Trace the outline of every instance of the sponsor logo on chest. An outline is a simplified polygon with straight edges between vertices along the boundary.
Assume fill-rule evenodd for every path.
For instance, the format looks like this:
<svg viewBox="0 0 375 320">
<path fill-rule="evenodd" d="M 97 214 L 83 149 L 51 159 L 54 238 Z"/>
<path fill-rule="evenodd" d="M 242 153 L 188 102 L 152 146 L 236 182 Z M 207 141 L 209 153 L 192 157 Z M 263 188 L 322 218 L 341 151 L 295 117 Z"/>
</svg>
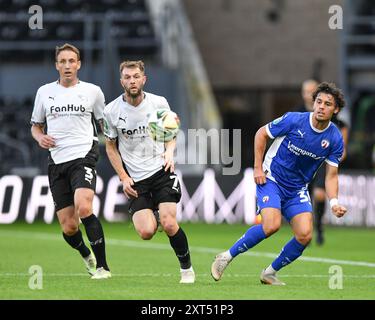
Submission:
<svg viewBox="0 0 375 320">
<path fill-rule="evenodd" d="M 83 113 L 87 110 L 86 109 L 81 103 L 81 105 L 67 104 L 68 105 L 58 106 L 52 105 L 50 108 L 50 113 L 64 113 L 75 112 L 79 112 Z"/>
<path fill-rule="evenodd" d="M 132 129 L 123 128 L 119 128 L 124 136 L 127 137 L 135 135 L 147 135 L 147 127 L 143 125 L 144 126 L 139 126 L 138 128 Z"/>
</svg>

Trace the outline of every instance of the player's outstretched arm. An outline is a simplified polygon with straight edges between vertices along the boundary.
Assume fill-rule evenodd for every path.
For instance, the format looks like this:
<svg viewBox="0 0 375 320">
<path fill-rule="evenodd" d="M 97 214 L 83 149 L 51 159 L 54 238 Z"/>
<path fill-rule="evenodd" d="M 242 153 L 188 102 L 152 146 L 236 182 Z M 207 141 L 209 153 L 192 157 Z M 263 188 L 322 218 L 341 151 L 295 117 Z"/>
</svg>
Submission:
<svg viewBox="0 0 375 320">
<path fill-rule="evenodd" d="M 38 142 L 39 146 L 45 149 L 56 147 L 54 138 L 44 133 L 44 125 L 40 124 L 33 124 L 31 128 L 31 133 L 33 138 Z"/>
<path fill-rule="evenodd" d="M 175 138 L 170 141 L 165 143 L 165 152 L 163 153 L 164 161 L 165 171 L 168 171 L 169 168 L 171 172 L 174 172 L 174 151 L 176 147 L 176 138 Z"/>
<path fill-rule="evenodd" d="M 123 185 L 123 190 L 124 194 L 128 197 L 132 196 L 134 197 L 138 197 L 137 191 L 132 188 L 134 184 L 134 182 L 132 178 L 128 176 L 123 167 L 122 160 L 119 152 L 117 148 L 116 140 L 108 139 L 106 139 L 106 152 L 112 166 L 118 175 Z"/>
<path fill-rule="evenodd" d="M 332 212 L 336 217 L 340 217 L 344 216 L 347 211 L 347 209 L 343 206 L 338 203 L 338 167 L 332 166 L 328 164 L 327 165 L 326 175 L 325 179 L 326 193 L 330 201 L 330 204 Z"/>
<path fill-rule="evenodd" d="M 268 134 L 267 134 L 265 126 L 262 126 L 257 132 L 254 139 L 254 180 L 256 184 L 262 184 L 266 183 L 266 176 L 263 170 L 262 165 L 265 152 L 268 138 Z"/>
</svg>

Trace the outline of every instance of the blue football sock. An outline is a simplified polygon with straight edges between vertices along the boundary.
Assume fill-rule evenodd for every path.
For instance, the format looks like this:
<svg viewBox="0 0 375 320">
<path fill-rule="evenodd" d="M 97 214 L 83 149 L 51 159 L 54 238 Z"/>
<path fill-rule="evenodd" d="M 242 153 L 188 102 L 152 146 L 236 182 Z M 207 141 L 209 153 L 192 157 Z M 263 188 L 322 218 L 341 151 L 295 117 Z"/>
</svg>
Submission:
<svg viewBox="0 0 375 320">
<path fill-rule="evenodd" d="M 247 231 L 229 250 L 232 257 L 234 257 L 241 253 L 245 252 L 246 251 L 254 246 L 266 238 L 266 234 L 264 233 L 262 225 L 255 225 L 248 229 Z"/>
<path fill-rule="evenodd" d="M 294 237 L 284 246 L 279 255 L 272 263 L 272 268 L 277 271 L 289 264 L 295 260 L 300 256 L 301 256 L 303 252 L 306 247 L 300 243 Z"/>
</svg>

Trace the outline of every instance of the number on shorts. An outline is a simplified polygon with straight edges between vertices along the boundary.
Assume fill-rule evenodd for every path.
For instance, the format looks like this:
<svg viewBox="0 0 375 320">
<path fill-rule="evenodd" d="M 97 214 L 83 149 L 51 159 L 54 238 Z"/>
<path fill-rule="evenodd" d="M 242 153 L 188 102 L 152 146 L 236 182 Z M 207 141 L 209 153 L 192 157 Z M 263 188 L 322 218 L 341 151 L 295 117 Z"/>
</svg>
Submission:
<svg viewBox="0 0 375 320">
<path fill-rule="evenodd" d="M 91 184 L 92 182 L 93 174 L 92 170 L 93 172 L 93 169 L 88 167 L 84 166 L 84 168 L 86 171 L 85 176 L 85 180 L 89 182 Z"/>
<path fill-rule="evenodd" d="M 178 179 L 177 175 L 172 175 L 171 174 L 170 179 L 174 179 L 174 182 L 172 188 L 173 189 L 178 192 L 179 191 L 178 188 Z"/>
<path fill-rule="evenodd" d="M 301 203 L 308 202 L 312 201 L 310 199 L 309 192 L 308 194 L 307 189 L 303 189 L 298 192 L 298 193 L 301 199 L 300 200 Z"/>
</svg>

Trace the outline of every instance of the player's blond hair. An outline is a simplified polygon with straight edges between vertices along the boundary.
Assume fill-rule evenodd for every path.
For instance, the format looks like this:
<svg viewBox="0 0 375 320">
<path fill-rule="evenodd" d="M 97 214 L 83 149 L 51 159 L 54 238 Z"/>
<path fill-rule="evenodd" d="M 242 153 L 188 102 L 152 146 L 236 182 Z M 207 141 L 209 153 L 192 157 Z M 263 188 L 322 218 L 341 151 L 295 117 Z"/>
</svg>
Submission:
<svg viewBox="0 0 375 320">
<path fill-rule="evenodd" d="M 120 74 L 121 75 L 124 68 L 139 68 L 139 70 L 143 73 L 145 73 L 145 68 L 144 63 L 142 60 L 134 61 L 126 60 L 121 63 L 119 68 Z"/>
<path fill-rule="evenodd" d="M 56 46 L 55 51 L 55 60 L 57 61 L 58 56 L 60 53 L 61 52 L 66 50 L 74 52 L 77 56 L 77 60 L 80 61 L 80 52 L 78 48 L 68 43 L 65 43 L 65 44 L 59 47 L 60 46 Z"/>
</svg>

